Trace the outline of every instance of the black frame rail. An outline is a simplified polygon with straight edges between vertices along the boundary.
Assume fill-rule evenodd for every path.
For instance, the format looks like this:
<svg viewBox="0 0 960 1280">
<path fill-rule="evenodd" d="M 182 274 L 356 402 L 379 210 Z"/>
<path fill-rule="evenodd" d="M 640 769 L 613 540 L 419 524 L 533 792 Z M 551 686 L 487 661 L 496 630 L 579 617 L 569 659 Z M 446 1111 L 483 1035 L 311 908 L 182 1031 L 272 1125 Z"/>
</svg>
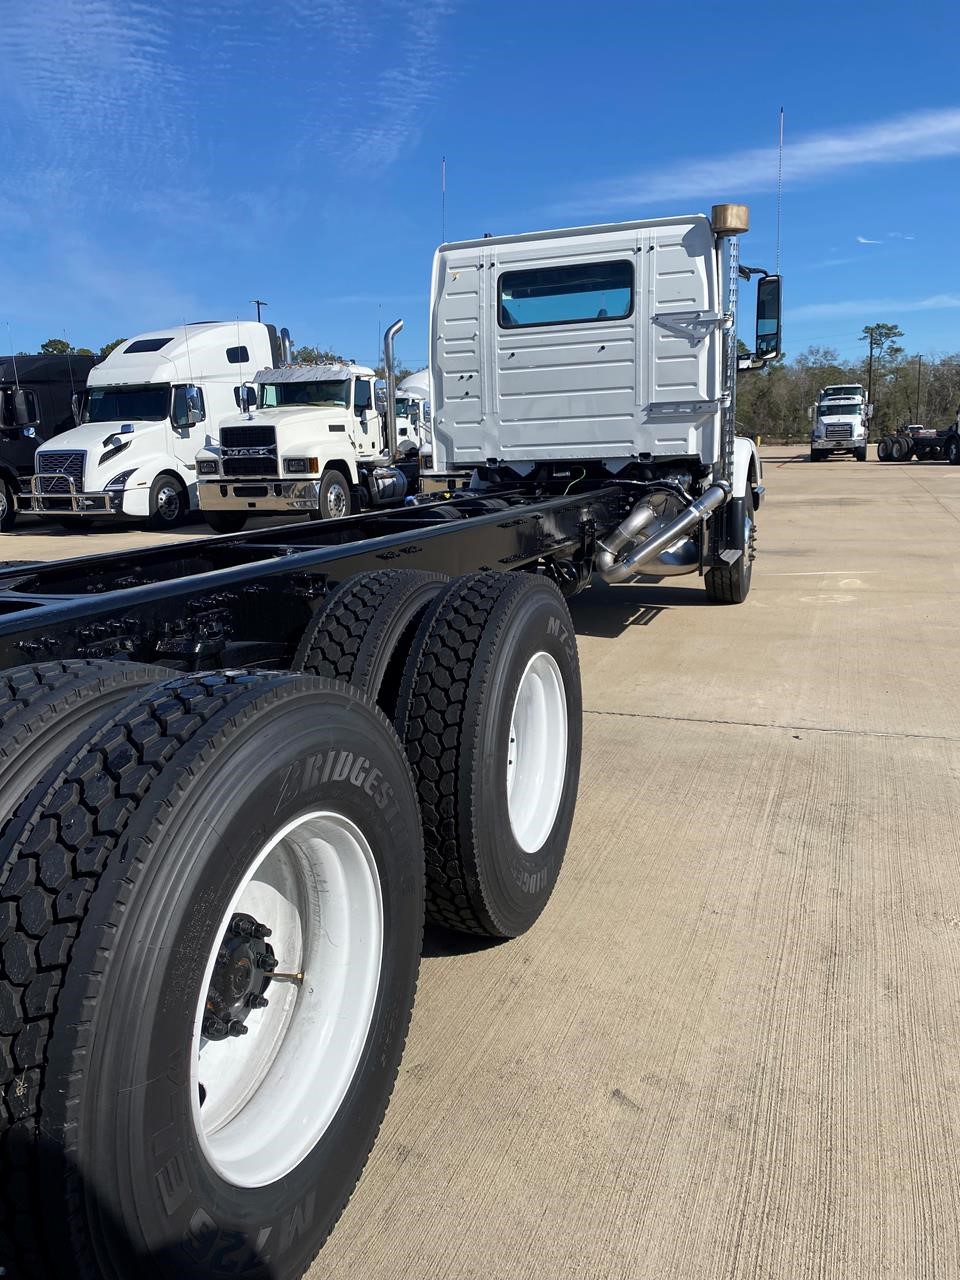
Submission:
<svg viewBox="0 0 960 1280">
<path fill-rule="evenodd" d="M 197 539 L 129 552 L 110 553 L 0 571 L 0 669 L 46 660 L 82 657 L 122 657 L 190 670 L 229 665 L 287 665 L 307 623 L 332 585 L 366 570 L 408 567 L 457 575 L 482 570 L 505 571 L 543 565 L 573 589 L 590 572 L 597 533 L 615 526 L 631 503 L 626 487 L 613 483 L 589 492 L 552 497 L 518 491 L 456 495 L 451 499 L 362 514 L 336 521 L 282 525 L 224 537 Z"/>
</svg>

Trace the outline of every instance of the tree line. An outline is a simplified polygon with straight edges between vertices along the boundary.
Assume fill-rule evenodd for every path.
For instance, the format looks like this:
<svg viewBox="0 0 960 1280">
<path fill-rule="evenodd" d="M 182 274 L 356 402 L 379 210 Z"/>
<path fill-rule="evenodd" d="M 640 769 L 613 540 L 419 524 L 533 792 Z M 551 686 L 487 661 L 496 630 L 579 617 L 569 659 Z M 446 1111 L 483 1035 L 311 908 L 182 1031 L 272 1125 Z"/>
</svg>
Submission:
<svg viewBox="0 0 960 1280">
<path fill-rule="evenodd" d="M 912 423 L 941 428 L 955 421 L 960 407 L 960 352 L 950 355 L 910 355 L 898 340 L 905 335 L 896 325 L 881 323 L 865 327 L 861 336 L 864 346 L 863 358 L 843 361 L 833 347 L 812 345 L 791 360 L 783 358 L 769 363 L 763 369 L 742 374 L 738 380 L 736 413 L 739 432 L 766 440 L 789 443 L 807 439 L 810 429 L 807 413 L 821 387 L 834 384 L 860 384 L 869 388 L 875 413 L 870 423 L 870 438 L 876 440 L 885 433 Z"/>
</svg>

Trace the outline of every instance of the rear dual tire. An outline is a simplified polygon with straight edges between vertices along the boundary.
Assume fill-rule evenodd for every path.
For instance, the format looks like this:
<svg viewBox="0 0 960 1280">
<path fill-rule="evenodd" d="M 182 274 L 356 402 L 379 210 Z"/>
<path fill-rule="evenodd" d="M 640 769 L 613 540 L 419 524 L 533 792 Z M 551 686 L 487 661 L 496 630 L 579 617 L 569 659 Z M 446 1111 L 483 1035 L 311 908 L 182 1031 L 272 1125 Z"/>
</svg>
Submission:
<svg viewBox="0 0 960 1280">
<path fill-rule="evenodd" d="M 8 698 L 30 710 L 44 752 L 22 762 L 13 799 L 19 802 L 0 840 L 0 1262 L 22 1280 L 123 1280 L 131 1274 L 185 1280 L 226 1273 L 282 1280 L 302 1275 L 338 1218 L 374 1142 L 398 1069 L 414 996 L 422 925 L 426 844 L 432 919 L 475 933 L 509 938 L 531 927 L 551 895 L 572 820 L 580 758 L 580 692 L 575 640 L 564 600 L 552 583 L 534 575 L 485 573 L 446 584 L 427 575 L 361 575 L 330 600 L 368 602 L 346 631 L 359 640 L 340 670 L 357 688 L 307 675 L 236 673 L 180 676 L 134 667 L 76 717 L 36 686 L 39 668 L 8 675 Z M 268 925 L 281 968 L 303 980 L 236 989 L 237 917 Z M 396 712 L 410 763 L 389 723 L 358 688 L 374 689 L 403 658 Z M 328 652 L 315 627 L 304 656 Z M 345 1029 L 332 1059 L 323 1046 Z"/>
<path fill-rule="evenodd" d="M 174 678 L 133 701 L 51 764 L 5 834 L 0 1016 L 21 1024 L 4 1046 L 0 1186 L 6 1202 L 4 1261 L 19 1276 L 118 1280 L 129 1275 L 190 1278 L 230 1272 L 263 1279 L 301 1275 L 339 1216 L 374 1141 L 397 1071 L 413 1001 L 422 926 L 423 884 L 419 816 L 409 770 L 388 722 L 351 690 L 305 676 L 233 674 Z M 214 973 L 225 945 L 224 928 L 238 911 L 265 918 L 282 948 L 281 968 L 306 974 L 299 988 L 270 982 L 268 1006 L 239 1014 L 249 1033 L 210 1040 L 204 1036 Z M 41 962 L 44 998 L 27 996 Z"/>
</svg>

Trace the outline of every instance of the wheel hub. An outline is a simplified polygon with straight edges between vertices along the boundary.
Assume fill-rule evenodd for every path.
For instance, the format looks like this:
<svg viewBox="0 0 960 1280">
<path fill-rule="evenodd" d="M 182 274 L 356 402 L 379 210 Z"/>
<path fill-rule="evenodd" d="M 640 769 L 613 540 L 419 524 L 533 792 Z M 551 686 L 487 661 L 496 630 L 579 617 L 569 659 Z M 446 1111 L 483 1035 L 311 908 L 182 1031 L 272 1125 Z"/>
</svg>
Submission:
<svg viewBox="0 0 960 1280">
<path fill-rule="evenodd" d="M 246 1019 L 252 1009 L 266 1007 L 269 1002 L 265 993 L 278 963 L 271 946 L 265 939 L 271 935 L 271 929 L 246 913 L 234 913 L 219 949 L 205 1003 L 201 1032 L 209 1041 L 247 1034 Z"/>
</svg>

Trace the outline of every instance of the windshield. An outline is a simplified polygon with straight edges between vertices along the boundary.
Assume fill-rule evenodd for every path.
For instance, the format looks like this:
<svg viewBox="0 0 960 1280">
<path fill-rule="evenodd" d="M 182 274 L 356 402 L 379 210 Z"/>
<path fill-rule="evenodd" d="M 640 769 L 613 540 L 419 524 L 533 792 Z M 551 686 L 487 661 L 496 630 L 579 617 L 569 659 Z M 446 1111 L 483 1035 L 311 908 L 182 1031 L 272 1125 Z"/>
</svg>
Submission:
<svg viewBox="0 0 960 1280">
<path fill-rule="evenodd" d="M 846 402 L 829 402 L 822 404 L 820 412 L 822 417 L 833 416 L 858 416 L 862 411 L 862 404 L 858 401 L 850 401 Z"/>
<path fill-rule="evenodd" d="M 396 401 L 396 413 L 398 417 L 408 417 L 410 403 L 408 399 L 399 396 Z"/>
<path fill-rule="evenodd" d="M 292 405 L 332 406 L 345 407 L 349 404 L 350 379 L 265 384 L 260 385 L 260 408 L 267 408 Z"/>
<path fill-rule="evenodd" d="M 85 398 L 82 419 L 82 423 L 97 423 L 119 421 L 160 421 L 166 419 L 170 412 L 170 384 L 149 384 L 140 386 L 123 386 L 88 388 Z"/>
</svg>

